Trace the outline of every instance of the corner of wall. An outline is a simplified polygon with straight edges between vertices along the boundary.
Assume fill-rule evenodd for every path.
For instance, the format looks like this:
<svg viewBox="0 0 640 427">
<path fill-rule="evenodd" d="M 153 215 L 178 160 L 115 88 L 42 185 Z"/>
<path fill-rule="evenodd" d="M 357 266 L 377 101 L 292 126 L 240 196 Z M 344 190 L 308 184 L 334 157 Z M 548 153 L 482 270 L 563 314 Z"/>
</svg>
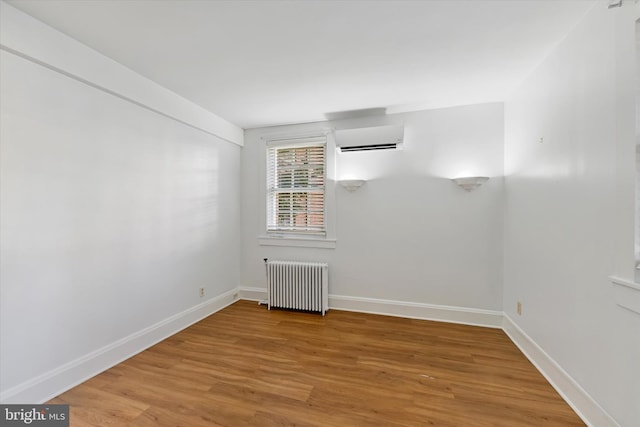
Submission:
<svg viewBox="0 0 640 427">
<path fill-rule="evenodd" d="M 52 370 L 3 392 L 0 398 L 2 404 L 44 402 L 91 378 L 152 346 L 237 301 L 238 289 L 233 289 L 139 331 Z"/>
<path fill-rule="evenodd" d="M 241 146 L 244 138 L 243 129 L 212 113 L 122 65 L 58 31 L 46 25 L 3 1 L 0 1 L 0 49 L 56 71 L 101 90 L 194 128 Z"/>
</svg>

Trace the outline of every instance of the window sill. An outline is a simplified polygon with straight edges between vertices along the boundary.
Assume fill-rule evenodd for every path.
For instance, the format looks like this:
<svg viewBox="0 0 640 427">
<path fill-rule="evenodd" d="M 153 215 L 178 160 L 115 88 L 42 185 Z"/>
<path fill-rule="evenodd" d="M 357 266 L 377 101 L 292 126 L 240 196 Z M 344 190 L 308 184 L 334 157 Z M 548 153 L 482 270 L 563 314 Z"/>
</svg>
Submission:
<svg viewBox="0 0 640 427">
<path fill-rule="evenodd" d="M 335 249 L 336 245 L 336 239 L 315 238 L 285 237 L 261 236 L 257 238 L 260 246 L 273 246 L 296 247 L 331 249 Z"/>
<path fill-rule="evenodd" d="M 640 284 L 614 276 L 609 276 L 610 279 L 614 286 L 614 294 L 616 303 L 620 306 L 640 314 Z"/>
</svg>

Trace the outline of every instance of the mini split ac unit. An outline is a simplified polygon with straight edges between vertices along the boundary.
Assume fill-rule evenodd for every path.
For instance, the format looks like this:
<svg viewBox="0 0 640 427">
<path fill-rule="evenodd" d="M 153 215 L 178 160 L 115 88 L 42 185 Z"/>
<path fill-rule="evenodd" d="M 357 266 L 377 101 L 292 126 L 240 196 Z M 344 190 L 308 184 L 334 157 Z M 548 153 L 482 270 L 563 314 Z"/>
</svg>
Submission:
<svg viewBox="0 0 640 427">
<path fill-rule="evenodd" d="M 341 152 L 366 151 L 392 149 L 398 149 L 403 141 L 404 127 L 400 125 L 388 125 L 384 126 L 377 126 L 360 128 L 335 130 L 336 146 L 340 148 Z"/>
</svg>

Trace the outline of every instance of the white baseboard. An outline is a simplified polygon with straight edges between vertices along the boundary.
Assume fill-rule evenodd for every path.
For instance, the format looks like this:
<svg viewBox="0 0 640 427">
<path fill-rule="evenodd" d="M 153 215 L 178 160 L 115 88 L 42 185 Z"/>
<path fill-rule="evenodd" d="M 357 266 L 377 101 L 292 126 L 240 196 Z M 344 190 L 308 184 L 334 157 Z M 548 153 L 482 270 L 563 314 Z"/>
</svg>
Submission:
<svg viewBox="0 0 640 427">
<path fill-rule="evenodd" d="M 553 359 L 511 319 L 508 315 L 504 314 L 502 328 L 512 341 L 525 355 L 588 426 L 597 427 L 620 427 L 618 423 Z"/>
<path fill-rule="evenodd" d="M 0 400 L 3 404 L 18 403 L 28 404 L 43 403 L 98 374 L 146 349 L 231 304 L 237 300 L 238 289 L 233 289 L 222 294 L 119 340 L 10 389 L 2 393 Z"/>
<path fill-rule="evenodd" d="M 334 295 L 329 294 L 329 308 L 331 309 L 410 318 L 440 321 L 498 328 L 502 327 L 502 312 L 496 311 L 447 306 L 369 298 Z M 267 299 L 267 292 L 265 288 L 245 287 L 239 287 L 239 294 L 241 299 L 259 301 Z"/>
<path fill-rule="evenodd" d="M 498 311 L 439 305 L 369 298 L 334 295 L 329 295 L 329 308 L 333 309 L 393 316 L 464 324 L 497 328 L 501 328 L 503 312 Z"/>
<path fill-rule="evenodd" d="M 261 301 L 266 300 L 268 296 L 266 288 L 250 287 L 239 287 L 238 290 L 239 298 L 241 299 L 253 301 Z"/>
</svg>

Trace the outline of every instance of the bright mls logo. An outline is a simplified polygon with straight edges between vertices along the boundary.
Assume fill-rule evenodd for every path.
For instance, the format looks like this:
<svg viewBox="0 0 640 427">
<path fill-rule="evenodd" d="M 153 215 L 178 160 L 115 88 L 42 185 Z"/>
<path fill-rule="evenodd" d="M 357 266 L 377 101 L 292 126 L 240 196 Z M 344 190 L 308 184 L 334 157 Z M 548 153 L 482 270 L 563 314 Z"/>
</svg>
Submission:
<svg viewBox="0 0 640 427">
<path fill-rule="evenodd" d="M 52 427 L 69 427 L 69 405 L 0 405 L 0 425 L 5 426 L 23 426 L 27 425 L 31 426 Z"/>
</svg>

